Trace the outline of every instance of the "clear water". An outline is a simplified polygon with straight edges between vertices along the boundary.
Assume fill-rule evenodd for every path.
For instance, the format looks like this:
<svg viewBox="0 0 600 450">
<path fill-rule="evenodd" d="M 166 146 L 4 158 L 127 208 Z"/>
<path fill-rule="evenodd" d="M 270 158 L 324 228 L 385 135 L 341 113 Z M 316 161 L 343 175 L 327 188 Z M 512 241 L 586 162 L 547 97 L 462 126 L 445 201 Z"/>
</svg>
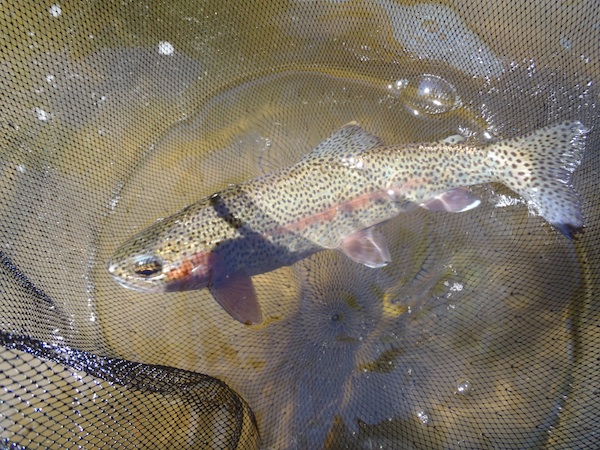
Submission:
<svg viewBox="0 0 600 450">
<path fill-rule="evenodd" d="M 556 418 L 574 362 L 570 304 L 581 291 L 582 275 L 572 245 L 559 237 L 512 194 L 499 186 L 482 186 L 474 190 L 484 200 L 478 209 L 460 215 L 436 214 L 421 211 L 392 220 L 382 228 L 392 246 L 393 263 L 380 271 L 361 267 L 336 252 L 324 252 L 291 267 L 254 277 L 267 323 L 249 328 L 233 322 L 204 291 L 169 294 L 142 294 L 125 290 L 109 279 L 104 263 L 116 246 L 139 229 L 220 188 L 294 162 L 343 124 L 354 120 L 389 144 L 442 139 L 459 133 L 479 143 L 560 119 L 573 102 L 593 107 L 588 80 L 575 87 L 537 83 L 544 62 L 552 72 L 555 58 L 502 65 L 486 46 L 487 75 L 506 71 L 502 83 L 473 72 L 473 55 L 459 54 L 450 68 L 413 49 L 419 59 L 401 58 L 372 36 L 390 36 L 410 47 L 422 34 L 398 36 L 398 27 L 354 28 L 352 4 L 339 12 L 331 5 L 314 7 L 299 2 L 272 16 L 267 31 L 295 42 L 274 52 L 267 46 L 255 61 L 246 57 L 254 43 L 239 41 L 239 35 L 255 27 L 253 20 L 222 31 L 228 12 L 219 10 L 219 16 L 180 8 L 182 20 L 170 29 L 135 29 L 136 17 L 98 17 L 98 31 L 78 37 L 87 44 L 68 56 L 60 49 L 68 43 L 57 22 L 56 36 L 31 29 L 24 47 L 44 50 L 20 64 L 1 64 L 15 104 L 23 104 L 22 110 L 6 112 L 20 139 L 2 162 L 0 189 L 11 194 L 0 206 L 14 220 L 3 226 L 11 231 L 5 250 L 70 317 L 73 343 L 79 335 L 93 338 L 119 357 L 199 371 L 225 380 L 251 404 L 262 428 L 265 445 L 277 448 L 295 442 L 306 448 L 322 446 L 332 435 L 361 435 L 361 445 L 382 444 L 397 430 L 410 429 L 416 439 L 433 434 L 451 447 L 459 438 L 480 449 L 491 444 L 480 430 L 492 430 L 497 443 L 505 437 L 527 444 L 546 434 L 548 426 L 536 427 L 535 417 Z M 44 8 L 49 20 L 71 20 L 68 12 Z M 167 12 L 156 9 L 143 17 L 152 24 L 161 23 Z M 341 45 L 333 39 L 341 31 L 362 36 Z M 34 94 L 24 101 L 12 80 L 18 79 Z M 293 14 L 309 18 L 310 27 L 294 27 Z M 294 64 L 274 64 L 269 55 L 276 53 Z M 423 14 L 422 31 L 436 28 Z M 388 15 L 396 2 L 379 2 Z M 302 66 L 316 54 L 324 60 Z M 314 49 L 327 37 L 333 44 Z M 13 233 L 14 222 L 28 224 Z M 443 6 L 443 17 L 457 18 Z M 180 32 L 191 39 L 170 39 Z M 97 17 L 92 10 L 80 17 Z"/>
<path fill-rule="evenodd" d="M 555 412 L 553 401 L 539 402 L 541 381 L 535 375 L 558 339 L 570 340 L 567 322 L 569 295 L 558 295 L 548 279 L 563 277 L 565 293 L 580 284 L 579 270 L 572 247 L 517 201 L 498 206 L 497 196 L 515 197 L 501 186 L 481 186 L 474 191 L 484 199 L 482 207 L 462 215 L 434 214 L 421 211 L 401 216 L 382 227 L 392 248 L 393 263 L 381 270 L 367 269 L 330 250 L 291 266 L 253 278 L 266 319 L 262 326 L 248 327 L 232 322 L 205 290 L 167 294 L 142 294 L 121 289 L 99 269 L 97 305 L 107 343 L 119 354 L 211 374 L 225 380 L 255 407 L 254 411 L 264 423 L 279 423 L 284 431 L 266 435 L 276 447 L 294 437 L 300 446 L 321 447 L 336 423 L 357 434 L 361 424 L 404 423 L 469 428 L 470 409 L 476 405 L 479 417 L 493 414 L 505 401 L 506 388 L 520 393 L 509 401 L 515 409 Z M 136 169 L 116 191 L 114 210 L 105 226 L 106 255 L 134 232 L 196 200 L 227 186 L 293 163 L 339 127 L 354 119 L 388 143 L 440 140 L 457 132 L 482 143 L 495 136 L 495 124 L 466 106 L 465 95 L 443 77 L 425 74 L 391 83 L 346 72 L 298 70 L 273 73 L 234 85 L 206 99 L 194 114 L 169 129 L 148 148 Z M 556 374 L 548 399 L 560 394 L 573 355 L 567 346 L 556 356 Z M 530 426 L 521 417 L 507 415 L 503 423 L 509 429 Z M 511 360 L 520 361 L 518 374 L 512 368 Z M 520 339 L 528 341 L 528 346 L 517 345 Z"/>
</svg>

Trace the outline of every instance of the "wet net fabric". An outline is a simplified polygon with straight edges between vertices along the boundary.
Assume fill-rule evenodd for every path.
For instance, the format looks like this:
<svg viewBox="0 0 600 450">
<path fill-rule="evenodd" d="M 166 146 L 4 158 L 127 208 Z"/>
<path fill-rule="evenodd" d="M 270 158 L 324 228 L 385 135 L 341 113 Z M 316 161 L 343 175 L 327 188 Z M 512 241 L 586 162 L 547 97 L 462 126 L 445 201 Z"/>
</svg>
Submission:
<svg viewBox="0 0 600 450">
<path fill-rule="evenodd" d="M 599 293 L 600 282 L 597 83 L 600 73 L 600 12 L 593 2 L 401 2 L 392 0 L 227 2 L 4 2 L 0 7 L 0 339 L 0 448 L 260 448 L 289 449 L 598 448 L 600 370 Z M 521 135 L 564 120 L 579 120 L 589 129 L 585 156 L 572 181 L 583 206 L 585 227 L 572 242 L 558 233 L 513 192 L 499 184 L 477 185 L 470 190 L 482 200 L 478 208 L 458 214 L 413 210 L 378 227 L 390 245 L 391 263 L 380 269 L 365 268 L 333 249 L 252 278 L 265 321 L 252 327 L 236 322 L 219 307 L 207 290 L 146 294 L 125 289 L 110 278 L 105 263 L 128 237 L 193 202 L 226 187 L 294 163 L 345 124 L 354 121 L 389 145 L 438 141 L 458 134 L 479 145 Z"/>
</svg>

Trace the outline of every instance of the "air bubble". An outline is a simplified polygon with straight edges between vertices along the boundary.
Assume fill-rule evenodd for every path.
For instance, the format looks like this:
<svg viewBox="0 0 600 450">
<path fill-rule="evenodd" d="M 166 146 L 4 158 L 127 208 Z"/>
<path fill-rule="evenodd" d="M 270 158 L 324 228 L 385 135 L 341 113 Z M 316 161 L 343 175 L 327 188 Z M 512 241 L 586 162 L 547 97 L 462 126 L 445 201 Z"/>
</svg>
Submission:
<svg viewBox="0 0 600 450">
<path fill-rule="evenodd" d="M 52 17 L 58 17 L 62 14 L 62 10 L 60 6 L 61 5 L 55 4 L 49 8 L 49 12 Z"/>
<path fill-rule="evenodd" d="M 417 412 L 417 416 L 422 425 L 424 425 L 425 426 L 430 424 L 431 420 L 427 413 L 423 410 L 421 410 Z"/>
<path fill-rule="evenodd" d="M 159 43 L 158 50 L 159 54 L 164 55 L 172 55 L 174 52 L 174 46 L 170 42 L 164 41 L 160 41 Z"/>
<path fill-rule="evenodd" d="M 470 395 L 472 391 L 472 384 L 469 380 L 465 378 L 462 378 L 458 380 L 456 393 L 463 395 Z"/>
<path fill-rule="evenodd" d="M 415 116 L 422 116 L 443 114 L 452 110 L 459 104 L 459 101 L 456 89 L 451 83 L 440 77 L 435 75 L 426 74 L 420 76 L 404 80 L 399 80 L 395 84 L 391 85 L 391 89 L 396 91 L 399 98 L 408 112 Z"/>
<path fill-rule="evenodd" d="M 560 46 L 564 48 L 565 50 L 570 51 L 572 48 L 572 40 L 563 36 L 559 38 L 559 42 Z"/>
<path fill-rule="evenodd" d="M 40 108 L 36 108 L 35 110 L 38 120 L 43 121 L 48 121 L 49 117 L 49 114 L 45 111 Z"/>
</svg>

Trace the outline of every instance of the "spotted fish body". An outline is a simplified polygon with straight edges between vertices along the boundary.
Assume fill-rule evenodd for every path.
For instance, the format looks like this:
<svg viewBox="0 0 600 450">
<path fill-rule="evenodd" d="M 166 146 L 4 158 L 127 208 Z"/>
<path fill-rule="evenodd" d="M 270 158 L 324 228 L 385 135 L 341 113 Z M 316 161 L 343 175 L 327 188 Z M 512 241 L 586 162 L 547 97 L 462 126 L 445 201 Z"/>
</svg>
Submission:
<svg viewBox="0 0 600 450">
<path fill-rule="evenodd" d="M 261 323 L 262 315 L 250 277 L 292 264 L 316 252 L 328 249 L 339 249 L 355 261 L 370 267 L 382 267 L 392 260 L 384 238 L 373 226 L 416 207 L 440 211 L 461 212 L 476 207 L 480 202 L 466 187 L 489 182 L 503 183 L 521 196 L 549 222 L 568 237 L 583 226 L 581 210 L 576 194 L 570 185 L 570 176 L 582 159 L 587 129 L 579 122 L 567 122 L 541 129 L 529 135 L 482 146 L 438 143 L 386 146 L 355 123 L 344 126 L 296 164 L 228 188 L 189 206 L 132 237 L 119 248 L 109 263 L 108 268 L 113 277 L 125 287 L 146 291 L 178 291 L 208 287 L 216 300 L 233 317 L 243 323 Z"/>
</svg>

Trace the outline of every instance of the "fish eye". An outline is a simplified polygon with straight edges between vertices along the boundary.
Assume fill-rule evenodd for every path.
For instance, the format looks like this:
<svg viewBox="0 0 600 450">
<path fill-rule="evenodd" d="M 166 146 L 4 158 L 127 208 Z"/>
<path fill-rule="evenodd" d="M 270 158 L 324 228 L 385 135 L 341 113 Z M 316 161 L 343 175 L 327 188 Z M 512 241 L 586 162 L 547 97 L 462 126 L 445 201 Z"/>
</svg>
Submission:
<svg viewBox="0 0 600 450">
<path fill-rule="evenodd" d="M 134 264 L 133 270 L 136 274 L 146 278 L 148 278 L 162 271 L 162 262 L 157 258 L 153 256 L 145 256 L 138 259 Z"/>
</svg>

